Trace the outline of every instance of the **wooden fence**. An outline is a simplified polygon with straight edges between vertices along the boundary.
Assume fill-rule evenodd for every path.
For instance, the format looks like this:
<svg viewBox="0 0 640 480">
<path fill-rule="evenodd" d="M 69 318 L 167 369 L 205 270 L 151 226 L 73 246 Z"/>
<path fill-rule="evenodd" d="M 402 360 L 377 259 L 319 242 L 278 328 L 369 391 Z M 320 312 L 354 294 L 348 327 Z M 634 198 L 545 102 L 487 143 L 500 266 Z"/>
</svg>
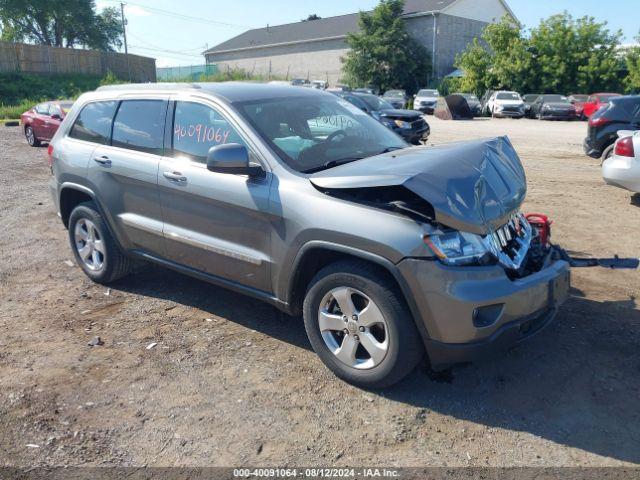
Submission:
<svg viewBox="0 0 640 480">
<path fill-rule="evenodd" d="M 44 46 L 20 43 L 0 42 L 0 72 L 19 72 L 49 74 L 80 73 L 99 76 L 104 76 L 109 70 L 120 79 L 135 82 L 155 82 L 156 78 L 155 59 L 136 55 L 129 54 L 127 63 L 127 56 L 122 53 Z"/>
</svg>

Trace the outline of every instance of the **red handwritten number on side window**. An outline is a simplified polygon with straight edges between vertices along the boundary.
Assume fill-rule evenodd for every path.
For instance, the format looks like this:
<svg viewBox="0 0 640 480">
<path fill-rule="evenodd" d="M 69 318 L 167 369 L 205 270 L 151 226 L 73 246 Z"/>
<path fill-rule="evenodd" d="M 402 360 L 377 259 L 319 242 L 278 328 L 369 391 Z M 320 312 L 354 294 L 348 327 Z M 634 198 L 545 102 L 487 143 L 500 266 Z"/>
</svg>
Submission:
<svg viewBox="0 0 640 480">
<path fill-rule="evenodd" d="M 227 129 L 211 127 L 201 124 L 190 124 L 185 126 L 176 123 L 174 127 L 174 138 L 178 141 L 186 137 L 195 139 L 196 143 L 207 143 L 224 144 L 228 141 L 231 131 Z"/>
</svg>

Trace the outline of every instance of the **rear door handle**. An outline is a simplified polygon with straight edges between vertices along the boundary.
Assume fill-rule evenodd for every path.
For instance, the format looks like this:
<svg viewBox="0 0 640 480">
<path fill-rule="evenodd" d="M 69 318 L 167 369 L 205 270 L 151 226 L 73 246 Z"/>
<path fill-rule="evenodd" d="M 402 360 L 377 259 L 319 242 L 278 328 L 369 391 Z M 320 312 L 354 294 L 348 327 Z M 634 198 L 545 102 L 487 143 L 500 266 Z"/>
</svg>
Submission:
<svg viewBox="0 0 640 480">
<path fill-rule="evenodd" d="M 99 157 L 94 157 L 93 161 L 94 160 L 97 163 L 102 165 L 109 166 L 112 164 L 111 160 L 106 156 L 103 156 Z"/>
<path fill-rule="evenodd" d="M 163 176 L 168 179 L 171 180 L 178 182 L 186 182 L 187 180 L 188 179 L 179 172 L 175 172 L 165 171 L 164 173 L 163 171 Z"/>
</svg>

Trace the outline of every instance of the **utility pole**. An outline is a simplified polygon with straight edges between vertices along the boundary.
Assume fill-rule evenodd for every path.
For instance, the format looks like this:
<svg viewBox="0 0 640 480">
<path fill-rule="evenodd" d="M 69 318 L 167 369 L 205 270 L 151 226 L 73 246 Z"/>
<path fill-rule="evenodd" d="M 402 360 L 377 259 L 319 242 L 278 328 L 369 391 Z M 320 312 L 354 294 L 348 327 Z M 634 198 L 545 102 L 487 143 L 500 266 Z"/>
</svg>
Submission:
<svg viewBox="0 0 640 480">
<path fill-rule="evenodd" d="M 125 4 L 122 2 L 120 3 L 121 9 L 121 16 L 123 35 L 125 51 L 125 56 L 127 65 L 128 79 L 131 83 L 131 74 L 130 63 L 128 53 L 128 49 L 126 33 L 126 24 L 127 24 L 124 13 L 124 8 Z"/>
</svg>

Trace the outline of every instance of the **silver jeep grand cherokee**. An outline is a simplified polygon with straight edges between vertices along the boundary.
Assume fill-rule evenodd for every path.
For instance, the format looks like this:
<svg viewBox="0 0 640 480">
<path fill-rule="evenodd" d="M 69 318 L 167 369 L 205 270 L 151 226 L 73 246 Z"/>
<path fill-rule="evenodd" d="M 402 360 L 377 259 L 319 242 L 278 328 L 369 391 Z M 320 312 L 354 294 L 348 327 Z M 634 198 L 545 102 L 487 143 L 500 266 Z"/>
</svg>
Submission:
<svg viewBox="0 0 640 480">
<path fill-rule="evenodd" d="M 569 289 L 569 265 L 542 243 L 519 210 L 526 193 L 525 174 L 515 151 L 506 137 L 432 147 L 409 147 L 401 138 L 344 100 L 325 92 L 272 85 L 221 83 L 184 85 L 158 84 L 104 87 L 82 96 L 69 112 L 49 147 L 53 177 L 49 186 L 79 265 L 94 282 L 110 283 L 128 274 L 132 259 L 143 259 L 260 298 L 293 315 L 302 314 L 310 343 L 325 364 L 340 378 L 369 389 L 391 385 L 409 373 L 426 354 L 433 368 L 443 368 L 511 345 L 538 331 L 552 319 Z"/>
</svg>

